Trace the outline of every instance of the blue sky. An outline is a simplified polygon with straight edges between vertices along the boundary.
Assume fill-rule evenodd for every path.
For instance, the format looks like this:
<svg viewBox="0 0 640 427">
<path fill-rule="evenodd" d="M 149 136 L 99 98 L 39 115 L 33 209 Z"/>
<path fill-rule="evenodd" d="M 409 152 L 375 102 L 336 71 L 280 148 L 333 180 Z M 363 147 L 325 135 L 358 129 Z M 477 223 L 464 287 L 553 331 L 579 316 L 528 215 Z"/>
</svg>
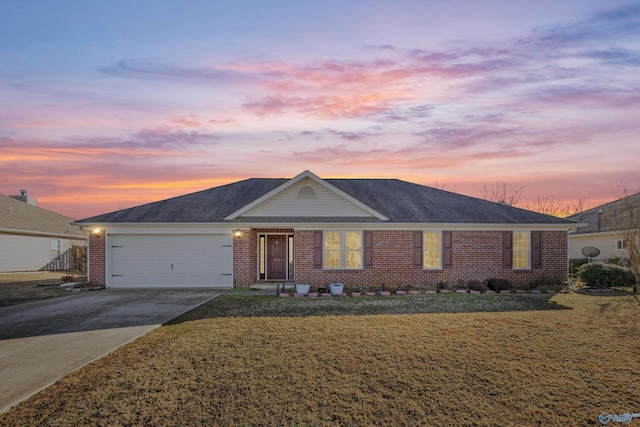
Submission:
<svg viewBox="0 0 640 427">
<path fill-rule="evenodd" d="M 570 202 L 583 197 L 591 207 L 614 198 L 619 184 L 636 191 L 640 184 L 640 2 L 628 1 L 232 1 L 1 1 L 0 13 L 0 194 L 15 194 L 27 188 L 43 207 L 79 218 L 216 186 L 248 177 L 293 177 L 307 168 L 322 177 L 370 177 L 399 178 L 475 196 L 486 183 L 507 182 L 523 189 L 523 203 L 543 195 Z"/>
</svg>

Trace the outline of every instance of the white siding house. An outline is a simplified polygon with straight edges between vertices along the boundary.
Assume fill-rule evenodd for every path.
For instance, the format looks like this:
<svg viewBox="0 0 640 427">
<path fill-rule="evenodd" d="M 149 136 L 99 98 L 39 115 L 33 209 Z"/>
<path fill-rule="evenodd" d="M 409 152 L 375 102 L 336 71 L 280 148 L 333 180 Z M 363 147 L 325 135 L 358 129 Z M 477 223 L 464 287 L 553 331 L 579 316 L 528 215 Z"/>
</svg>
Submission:
<svg viewBox="0 0 640 427">
<path fill-rule="evenodd" d="M 23 191 L 23 195 L 8 197 L 0 194 L 0 272 L 10 272 L 48 270 L 68 270 L 76 268 L 76 252 L 82 252 L 86 246 L 86 236 L 80 227 L 71 224 L 73 219 L 35 206 L 35 200 Z"/>
</svg>

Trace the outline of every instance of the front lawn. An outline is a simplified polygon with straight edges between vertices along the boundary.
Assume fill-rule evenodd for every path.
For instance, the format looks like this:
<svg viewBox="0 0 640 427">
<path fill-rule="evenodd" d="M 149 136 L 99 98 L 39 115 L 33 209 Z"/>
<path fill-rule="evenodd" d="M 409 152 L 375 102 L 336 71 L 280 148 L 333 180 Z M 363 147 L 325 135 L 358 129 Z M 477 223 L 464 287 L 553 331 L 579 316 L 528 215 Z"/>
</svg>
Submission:
<svg viewBox="0 0 640 427">
<path fill-rule="evenodd" d="M 445 295 L 362 299 L 300 300 L 250 296 L 239 294 L 216 300 L 70 375 L 0 417 L 0 425 L 87 426 L 148 425 L 159 426 L 262 425 L 319 425 L 538 426 L 601 425 L 597 417 L 603 412 L 618 414 L 640 412 L 640 302 L 636 295 L 560 295 L 540 297 L 528 295 Z M 448 307 L 445 313 L 423 313 L 430 307 Z"/>
</svg>

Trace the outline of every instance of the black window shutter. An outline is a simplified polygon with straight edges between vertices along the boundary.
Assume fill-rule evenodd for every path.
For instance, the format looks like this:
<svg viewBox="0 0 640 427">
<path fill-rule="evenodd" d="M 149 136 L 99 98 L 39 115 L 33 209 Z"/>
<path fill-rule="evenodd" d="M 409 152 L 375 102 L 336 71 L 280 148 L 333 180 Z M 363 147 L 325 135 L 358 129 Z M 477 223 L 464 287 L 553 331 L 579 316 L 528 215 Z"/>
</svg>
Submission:
<svg viewBox="0 0 640 427">
<path fill-rule="evenodd" d="M 531 232 L 531 258 L 532 268 L 537 269 L 542 268 L 542 232 L 538 231 L 533 231 L 535 232 Z"/>
<path fill-rule="evenodd" d="M 513 232 L 509 231 L 503 232 L 503 258 L 504 268 L 512 268 L 513 264 L 513 248 L 512 244 L 513 240 Z"/>
<path fill-rule="evenodd" d="M 369 230 L 363 232 L 364 252 L 364 268 L 373 268 L 373 232 Z"/>
<path fill-rule="evenodd" d="M 323 233 L 320 229 L 320 231 L 313 231 L 313 268 L 323 268 Z"/>
<path fill-rule="evenodd" d="M 415 268 L 423 268 L 423 235 L 422 231 L 414 231 L 413 236 L 413 264 Z"/>
<path fill-rule="evenodd" d="M 452 267 L 452 231 L 442 231 L 442 241 L 443 263 L 443 267 Z"/>
</svg>

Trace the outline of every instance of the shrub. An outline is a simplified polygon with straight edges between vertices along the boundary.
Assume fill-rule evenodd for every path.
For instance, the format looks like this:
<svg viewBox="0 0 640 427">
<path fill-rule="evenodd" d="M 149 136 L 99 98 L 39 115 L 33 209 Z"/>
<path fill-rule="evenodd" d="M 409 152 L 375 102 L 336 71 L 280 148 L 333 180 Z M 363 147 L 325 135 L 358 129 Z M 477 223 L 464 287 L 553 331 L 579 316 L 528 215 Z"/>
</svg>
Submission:
<svg viewBox="0 0 640 427">
<path fill-rule="evenodd" d="M 486 282 L 489 289 L 498 292 L 501 290 L 509 290 L 513 288 L 513 284 L 508 280 L 506 279 L 488 278 Z"/>
<path fill-rule="evenodd" d="M 630 267 L 630 260 L 628 257 L 618 256 L 613 256 L 602 261 L 606 264 L 611 264 L 624 267 Z"/>
<path fill-rule="evenodd" d="M 577 274 L 580 267 L 590 262 L 589 261 L 589 260 L 585 258 L 580 258 L 582 259 L 570 259 L 569 262 L 569 273 L 572 274 Z"/>
<path fill-rule="evenodd" d="M 630 269 L 611 264 L 599 263 L 591 263 L 583 266 L 579 269 L 579 275 L 581 280 L 589 286 L 596 286 L 598 285 L 603 288 L 608 288 L 612 286 L 629 287 L 633 286 L 635 282 L 635 277 Z"/>
<path fill-rule="evenodd" d="M 485 291 L 486 289 L 485 285 L 482 281 L 478 280 L 468 280 L 467 285 L 468 289 L 476 291 Z"/>
</svg>

